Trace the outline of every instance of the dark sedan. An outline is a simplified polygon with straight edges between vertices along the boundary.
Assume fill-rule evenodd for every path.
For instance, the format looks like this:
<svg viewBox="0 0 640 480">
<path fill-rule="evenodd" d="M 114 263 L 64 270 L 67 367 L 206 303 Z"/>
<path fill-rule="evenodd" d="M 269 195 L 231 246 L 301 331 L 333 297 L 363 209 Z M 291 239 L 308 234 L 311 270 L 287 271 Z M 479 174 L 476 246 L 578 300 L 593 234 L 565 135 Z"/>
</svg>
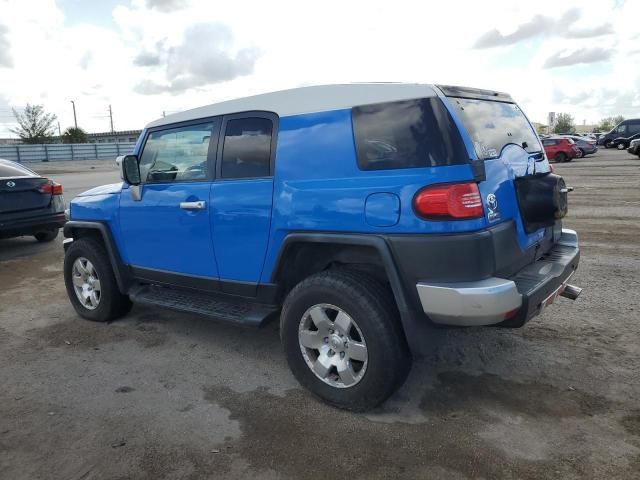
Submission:
<svg viewBox="0 0 640 480">
<path fill-rule="evenodd" d="M 6 160 L 0 159 L 0 238 L 7 238 L 28 235 L 32 235 L 40 242 L 49 242 L 56 238 L 59 230 L 65 223 L 65 204 L 62 193 L 62 186 L 47 178 L 43 177 L 21 164 Z"/>
<path fill-rule="evenodd" d="M 621 137 L 615 138 L 612 142 L 611 146 L 615 148 L 621 149 L 627 149 L 630 145 L 633 140 L 640 138 L 640 132 L 635 134 L 628 137 Z"/>
<path fill-rule="evenodd" d="M 574 135 L 566 135 L 567 138 L 571 138 L 575 142 L 577 146 L 580 151 L 577 158 L 585 157 L 585 155 L 592 154 L 598 151 L 596 144 L 596 140 L 591 138 L 582 136 Z"/>
</svg>

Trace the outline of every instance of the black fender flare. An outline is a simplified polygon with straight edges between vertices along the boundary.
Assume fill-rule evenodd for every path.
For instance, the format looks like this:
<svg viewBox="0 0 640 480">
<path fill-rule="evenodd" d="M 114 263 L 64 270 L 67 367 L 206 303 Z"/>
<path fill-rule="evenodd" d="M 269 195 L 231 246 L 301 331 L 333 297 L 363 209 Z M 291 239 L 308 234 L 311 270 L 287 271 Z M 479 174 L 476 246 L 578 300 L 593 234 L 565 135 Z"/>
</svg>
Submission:
<svg viewBox="0 0 640 480">
<path fill-rule="evenodd" d="M 74 239 L 78 237 L 78 232 L 88 230 L 98 232 L 102 239 L 110 261 L 118 287 L 121 293 L 126 294 L 131 283 L 131 278 L 128 267 L 124 264 L 118 250 L 109 227 L 105 223 L 97 221 L 72 221 L 67 222 L 64 227 L 63 231 L 65 238 Z M 65 242 L 65 252 L 70 243 Z"/>
<path fill-rule="evenodd" d="M 288 248 L 296 244 L 305 243 L 312 243 L 369 247 L 375 249 L 380 256 L 400 314 L 401 323 L 411 352 L 415 355 L 419 354 L 420 348 L 419 344 L 413 344 L 419 340 L 418 328 L 428 323 L 424 315 L 420 315 L 421 309 L 417 309 L 407 291 L 408 286 L 405 285 L 399 271 L 391 249 L 383 235 L 371 234 L 313 233 L 309 232 L 289 233 L 283 241 L 278 254 L 271 277 L 271 282 L 275 284 L 281 271 L 284 267 L 284 261 Z"/>
</svg>

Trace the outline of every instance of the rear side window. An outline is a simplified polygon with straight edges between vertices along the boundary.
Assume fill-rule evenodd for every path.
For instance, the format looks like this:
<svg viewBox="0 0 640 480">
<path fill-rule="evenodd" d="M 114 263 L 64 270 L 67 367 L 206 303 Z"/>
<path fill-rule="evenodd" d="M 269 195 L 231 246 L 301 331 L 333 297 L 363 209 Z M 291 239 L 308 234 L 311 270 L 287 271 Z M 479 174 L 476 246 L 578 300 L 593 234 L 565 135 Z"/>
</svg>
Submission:
<svg viewBox="0 0 640 480">
<path fill-rule="evenodd" d="M 406 168 L 442 166 L 467 163 L 468 156 L 460 134 L 452 118 L 439 98 L 427 98 L 354 107 L 352 111 L 354 133 L 359 167 L 364 170 L 399 169 Z"/>
<path fill-rule="evenodd" d="M 7 178 L 29 176 L 35 176 L 35 173 L 29 169 L 20 165 L 21 164 L 0 161 L 0 178 Z"/>
<path fill-rule="evenodd" d="M 270 175 L 270 163 L 273 122 L 267 118 L 253 117 L 228 120 L 225 129 L 221 168 L 221 178 L 247 178 L 266 177 Z"/>
</svg>

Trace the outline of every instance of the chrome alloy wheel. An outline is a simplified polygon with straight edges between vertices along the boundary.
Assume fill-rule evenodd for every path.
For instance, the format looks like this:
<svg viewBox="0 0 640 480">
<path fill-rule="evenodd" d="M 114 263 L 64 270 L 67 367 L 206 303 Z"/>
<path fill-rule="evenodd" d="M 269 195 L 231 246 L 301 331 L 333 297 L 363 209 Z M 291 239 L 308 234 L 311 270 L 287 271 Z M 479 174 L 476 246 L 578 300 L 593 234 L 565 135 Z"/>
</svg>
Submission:
<svg viewBox="0 0 640 480">
<path fill-rule="evenodd" d="M 306 311 L 300 322 L 298 333 L 299 344 L 304 358 L 311 371 L 321 380 L 333 387 L 340 388 L 352 387 L 362 380 L 366 371 L 368 359 L 367 347 L 362 333 L 355 321 L 344 311 L 338 307 L 328 304 L 319 304 L 313 306 Z"/>
<path fill-rule="evenodd" d="M 94 266 L 89 260 L 83 257 L 79 257 L 73 262 L 72 273 L 72 281 L 74 290 L 77 297 L 81 304 L 86 308 L 90 310 L 96 309 L 99 305 L 101 298 L 101 290 L 100 281 Z"/>
</svg>

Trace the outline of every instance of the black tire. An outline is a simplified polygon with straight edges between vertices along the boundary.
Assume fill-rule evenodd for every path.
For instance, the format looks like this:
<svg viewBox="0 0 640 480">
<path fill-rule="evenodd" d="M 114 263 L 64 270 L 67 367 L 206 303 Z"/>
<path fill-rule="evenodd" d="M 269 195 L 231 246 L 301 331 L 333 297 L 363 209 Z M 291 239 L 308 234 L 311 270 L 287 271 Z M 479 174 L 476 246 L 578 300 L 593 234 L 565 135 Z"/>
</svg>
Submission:
<svg viewBox="0 0 640 480">
<path fill-rule="evenodd" d="M 557 164 L 558 163 L 566 162 L 568 157 L 567 156 L 564 152 L 560 152 L 555 155 L 554 160 Z"/>
<path fill-rule="evenodd" d="M 352 270 L 330 270 L 310 276 L 297 285 L 289 294 L 284 303 L 281 316 L 281 339 L 289 366 L 296 379 L 316 396 L 333 406 L 354 411 L 366 411 L 378 405 L 389 397 L 405 381 L 411 366 L 411 356 L 399 321 L 397 309 L 390 289 L 369 275 Z M 331 304 L 345 311 L 358 326 L 366 343 L 368 355 L 366 370 L 357 384 L 346 388 L 340 388 L 327 384 L 313 372 L 304 359 L 298 337 L 300 323 L 307 309 L 320 304 Z"/>
<path fill-rule="evenodd" d="M 45 230 L 35 233 L 34 236 L 37 241 L 41 243 L 49 242 L 53 241 L 58 235 L 59 231 L 58 227 L 54 229 Z"/>
<path fill-rule="evenodd" d="M 103 246 L 99 241 L 92 238 L 80 238 L 72 243 L 65 254 L 64 263 L 64 277 L 66 289 L 71 303 L 76 311 L 82 318 L 93 321 L 102 322 L 110 321 L 123 316 L 131 309 L 132 304 L 128 296 L 120 293 L 109 259 L 108 255 Z M 100 282 L 100 300 L 97 307 L 92 310 L 84 306 L 78 299 L 73 286 L 72 273 L 73 265 L 78 257 L 83 257 L 89 260 L 94 266 Z"/>
<path fill-rule="evenodd" d="M 613 140 L 606 140 L 603 142 L 603 146 L 605 147 L 605 149 L 611 148 L 613 142 L 611 141 Z"/>
<path fill-rule="evenodd" d="M 585 155 L 585 153 L 583 149 L 581 148 L 579 148 L 578 151 L 576 158 L 583 158 Z"/>
</svg>

